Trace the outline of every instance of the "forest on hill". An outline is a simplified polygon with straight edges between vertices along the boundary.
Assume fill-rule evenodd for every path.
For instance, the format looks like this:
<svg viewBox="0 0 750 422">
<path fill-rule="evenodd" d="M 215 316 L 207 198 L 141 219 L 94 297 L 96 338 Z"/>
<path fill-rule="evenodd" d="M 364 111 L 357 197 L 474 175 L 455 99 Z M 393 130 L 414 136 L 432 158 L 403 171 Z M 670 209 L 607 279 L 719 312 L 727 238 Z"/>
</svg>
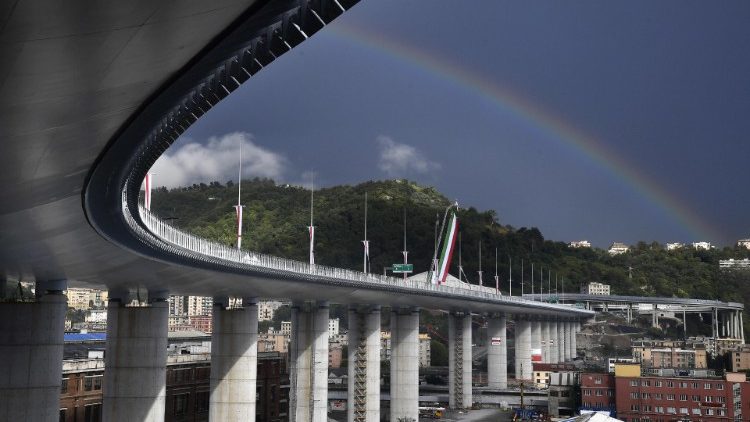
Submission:
<svg viewBox="0 0 750 422">
<path fill-rule="evenodd" d="M 719 259 L 750 257 L 750 250 L 735 247 L 707 250 L 696 250 L 690 247 L 669 251 L 657 242 L 632 244 L 629 253 L 613 256 L 598 248 L 569 248 L 565 242 L 547 240 L 537 228 L 516 228 L 503 223 L 495 211 L 468 207 L 459 209 L 462 265 L 468 281 L 476 284 L 478 279 L 480 239 L 482 244 L 482 265 L 485 283 L 494 283 L 496 249 L 501 290 L 507 294 L 509 268 L 512 264 L 513 295 L 521 293 L 521 261 L 526 293 L 530 292 L 531 262 L 535 268 L 535 291 L 540 283 L 540 268 L 543 272 L 545 293 L 550 279 L 553 291 L 557 279 L 557 291 L 577 292 L 581 284 L 596 281 L 610 284 L 613 294 L 689 297 L 744 302 L 750 301 L 750 271 L 723 271 L 719 269 Z M 316 228 L 316 263 L 362 271 L 365 218 L 365 193 L 368 197 L 368 237 L 370 241 L 371 271 L 382 273 L 384 268 L 403 261 L 401 252 L 404 248 L 404 215 L 406 220 L 406 248 L 415 273 L 427 271 L 435 249 L 436 220 L 441 219 L 451 201 L 433 188 L 405 180 L 388 180 L 325 188 L 314 191 L 314 224 Z M 244 218 L 243 248 L 304 261 L 308 258 L 308 227 L 310 223 L 310 190 L 265 179 L 243 180 L 241 202 L 245 205 Z M 228 244 L 236 244 L 234 206 L 237 202 L 237 187 L 232 183 L 213 182 L 168 190 L 162 187 L 153 192 L 152 209 L 158 216 L 171 220 L 177 226 L 206 238 Z M 458 249 L 452 263 L 451 274 L 458 276 Z"/>
</svg>

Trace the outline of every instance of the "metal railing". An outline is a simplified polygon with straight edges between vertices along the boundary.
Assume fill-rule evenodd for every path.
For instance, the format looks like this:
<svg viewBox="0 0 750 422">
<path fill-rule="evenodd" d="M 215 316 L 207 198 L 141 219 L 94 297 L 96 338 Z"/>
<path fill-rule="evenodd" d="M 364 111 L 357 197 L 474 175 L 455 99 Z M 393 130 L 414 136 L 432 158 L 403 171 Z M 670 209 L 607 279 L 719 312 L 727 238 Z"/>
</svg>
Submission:
<svg viewBox="0 0 750 422">
<path fill-rule="evenodd" d="M 380 287 L 389 286 L 418 291 L 431 291 L 443 294 L 496 301 L 503 301 L 536 308 L 541 308 L 574 313 L 582 313 L 577 309 L 572 309 L 568 306 L 542 303 L 528 300 L 518 296 L 499 295 L 494 288 L 466 283 L 459 287 L 433 284 L 429 282 L 418 281 L 315 264 L 313 265 L 303 262 L 235 248 L 202 238 L 174 227 L 162 220 L 139 204 L 138 213 L 146 229 L 160 240 L 184 250 L 202 256 L 220 260 L 234 267 L 240 266 L 248 269 L 275 270 L 303 277 L 318 278 L 344 282 L 358 282 Z M 124 213 L 131 227 L 138 231 L 143 231 L 141 225 L 137 224 L 127 208 L 127 203 L 123 201 Z"/>
</svg>

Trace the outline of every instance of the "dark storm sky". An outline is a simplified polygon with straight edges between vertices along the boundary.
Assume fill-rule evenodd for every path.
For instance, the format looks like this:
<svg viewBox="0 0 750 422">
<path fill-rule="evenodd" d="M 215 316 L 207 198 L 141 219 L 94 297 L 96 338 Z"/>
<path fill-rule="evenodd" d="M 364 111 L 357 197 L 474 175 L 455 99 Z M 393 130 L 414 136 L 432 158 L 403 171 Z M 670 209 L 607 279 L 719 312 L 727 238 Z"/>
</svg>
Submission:
<svg viewBox="0 0 750 422">
<path fill-rule="evenodd" d="M 195 124 L 164 158 L 172 163 L 160 169 L 163 183 L 236 179 L 236 154 L 232 147 L 245 140 L 246 176 L 269 176 L 285 182 L 301 183 L 312 169 L 318 186 L 402 177 L 433 185 L 465 206 L 497 210 L 502 224 L 539 227 L 548 239 L 567 240 L 587 239 L 602 247 L 614 241 L 710 241 L 723 246 L 750 235 L 750 1 L 635 1 L 621 2 L 364 0 L 345 15 L 254 77 Z"/>
</svg>

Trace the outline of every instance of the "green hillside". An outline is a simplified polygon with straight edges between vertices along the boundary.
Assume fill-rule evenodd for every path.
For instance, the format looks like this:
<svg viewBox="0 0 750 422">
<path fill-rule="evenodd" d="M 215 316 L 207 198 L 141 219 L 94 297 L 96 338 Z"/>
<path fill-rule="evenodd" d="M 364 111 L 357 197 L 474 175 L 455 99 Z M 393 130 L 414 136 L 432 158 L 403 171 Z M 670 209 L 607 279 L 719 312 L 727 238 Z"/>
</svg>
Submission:
<svg viewBox="0 0 750 422">
<path fill-rule="evenodd" d="M 523 258 L 527 283 L 530 272 L 530 263 L 534 261 L 536 290 L 539 284 L 539 265 L 544 268 L 545 276 L 551 268 L 553 287 L 556 277 L 565 280 L 564 291 L 577 291 L 581 283 L 599 281 L 610 284 L 614 294 L 654 295 L 702 298 L 744 302 L 750 299 L 750 272 L 728 272 L 718 270 L 719 259 L 750 257 L 750 251 L 736 248 L 697 251 L 690 248 L 670 252 L 658 243 L 632 245 L 630 253 L 611 257 L 601 249 L 570 249 L 565 243 L 546 240 L 538 229 L 504 225 L 495 212 L 466 208 L 459 211 L 463 251 L 463 265 L 470 282 L 477 283 L 478 243 L 481 238 L 483 246 L 482 260 L 486 281 L 493 280 L 495 247 L 500 258 L 498 264 L 502 290 L 507 291 L 508 258 L 513 260 L 514 295 L 520 292 L 520 263 Z M 406 209 L 408 258 L 415 266 L 415 272 L 426 271 L 433 254 L 436 216 L 441 217 L 450 200 L 432 188 L 401 180 L 362 183 L 355 186 L 338 186 L 315 191 L 316 263 L 361 270 L 364 221 L 364 196 L 368 194 L 368 236 L 371 242 L 371 267 L 373 272 L 382 272 L 383 268 L 402 261 L 403 237 L 403 214 Z M 296 186 L 278 185 L 272 181 L 255 179 L 242 182 L 242 199 L 245 209 L 243 248 L 300 260 L 307 260 L 310 191 Z M 231 182 L 226 185 L 216 182 L 169 190 L 163 188 L 154 192 L 152 209 L 163 218 L 173 218 L 176 225 L 204 237 L 228 244 L 235 244 L 235 221 L 233 206 L 237 200 L 237 189 Z M 451 274 L 458 274 L 458 257 L 454 256 Z"/>
</svg>

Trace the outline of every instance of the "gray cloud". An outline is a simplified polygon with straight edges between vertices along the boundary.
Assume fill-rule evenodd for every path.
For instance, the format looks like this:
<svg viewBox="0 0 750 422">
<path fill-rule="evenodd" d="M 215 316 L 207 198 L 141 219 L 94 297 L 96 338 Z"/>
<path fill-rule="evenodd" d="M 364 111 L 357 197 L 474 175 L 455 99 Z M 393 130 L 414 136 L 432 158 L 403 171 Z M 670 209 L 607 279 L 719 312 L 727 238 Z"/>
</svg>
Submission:
<svg viewBox="0 0 750 422">
<path fill-rule="evenodd" d="M 237 180 L 240 144 L 242 147 L 242 172 L 243 178 L 257 177 L 265 177 L 281 181 L 288 168 L 288 160 L 282 155 L 255 144 L 251 134 L 243 132 L 236 132 L 217 137 L 211 137 L 205 144 L 189 141 L 179 146 L 174 150 L 169 150 L 157 160 L 151 171 L 155 173 L 153 186 L 180 187 L 202 182 Z"/>
<path fill-rule="evenodd" d="M 377 167 L 391 177 L 406 177 L 409 173 L 428 174 L 438 170 L 442 167 L 440 164 L 427 158 L 423 153 L 414 147 L 406 144 L 396 142 L 392 138 L 385 136 L 380 136 L 376 139 L 380 149 L 380 158 Z"/>
</svg>

